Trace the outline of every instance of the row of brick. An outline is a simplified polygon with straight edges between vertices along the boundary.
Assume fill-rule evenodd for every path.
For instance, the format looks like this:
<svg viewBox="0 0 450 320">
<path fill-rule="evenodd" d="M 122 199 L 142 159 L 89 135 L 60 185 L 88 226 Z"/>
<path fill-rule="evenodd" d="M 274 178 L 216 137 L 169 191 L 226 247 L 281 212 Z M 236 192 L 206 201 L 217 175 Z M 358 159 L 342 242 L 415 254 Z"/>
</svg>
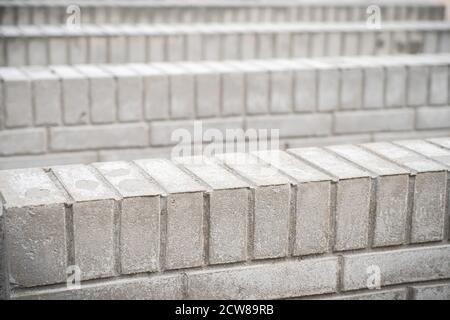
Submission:
<svg viewBox="0 0 450 320">
<path fill-rule="evenodd" d="M 58 153 L 77 151 L 83 152 L 92 150 L 99 151 L 114 150 L 126 152 L 128 148 L 153 148 L 155 156 L 159 148 L 188 144 L 193 142 L 207 145 L 211 143 L 212 138 L 207 136 L 213 130 L 221 135 L 217 142 L 222 144 L 233 143 L 227 135 L 239 136 L 240 131 L 251 140 L 251 132 L 245 132 L 246 128 L 254 130 L 278 130 L 278 138 L 282 141 L 288 141 L 308 137 L 337 137 L 355 134 L 386 133 L 392 135 L 404 133 L 412 135 L 419 134 L 425 130 L 450 130 L 450 107 L 423 107 L 415 109 L 398 108 L 390 110 L 338 112 L 327 114 L 282 115 L 256 116 L 220 118 L 201 121 L 184 120 L 180 121 L 153 121 L 151 123 L 113 124 L 21 129 L 16 129 L 0 131 L 0 156 L 4 157 L 1 161 L 14 162 L 14 156 L 35 155 L 53 155 L 58 157 Z M 175 130 L 189 134 L 189 140 L 174 135 Z M 194 130 L 198 130 L 200 134 L 196 135 Z"/>
<path fill-rule="evenodd" d="M 387 247 L 447 241 L 449 234 L 448 191 L 448 170 L 450 166 L 450 139 L 444 138 L 427 141 L 422 140 L 315 148 L 291 149 L 287 151 L 257 151 L 252 154 L 232 153 L 217 155 L 213 158 L 177 158 L 172 161 L 157 159 L 52 167 L 48 169 L 23 169 L 0 172 L 0 189 L 3 199 L 5 226 L 11 273 L 17 284 L 24 287 L 38 286 L 64 282 L 67 265 L 77 265 L 82 271 L 82 280 L 146 272 L 151 272 L 257 260 L 313 255 L 361 249 L 378 249 Z M 348 290 L 362 288 L 362 278 L 358 276 L 362 261 L 350 259 L 345 266 L 355 271 L 346 273 Z M 434 266 L 432 250 L 425 250 L 418 260 L 426 262 L 425 272 L 441 275 L 435 268 L 442 267 L 448 271 L 448 262 Z M 325 288 L 322 282 L 337 274 L 323 269 L 314 288 Z M 397 275 L 412 255 L 397 256 L 398 268 L 389 270 Z M 206 295 L 213 295 L 207 283 L 219 282 L 221 277 L 209 280 L 207 276 L 201 284 Z M 383 277 L 386 285 L 397 283 Z"/>
<path fill-rule="evenodd" d="M 140 122 L 156 120 L 174 120 L 240 116 L 247 115 L 282 114 L 361 110 L 387 108 L 449 105 L 449 55 L 423 55 L 423 56 L 328 58 L 317 59 L 232 61 L 220 62 L 134 64 L 118 65 L 89 65 L 11 68 L 0 68 L 0 129 L 42 126 L 65 126 L 95 124 L 109 124 L 119 122 Z M 337 128 L 338 133 L 357 131 L 352 129 Z M 400 111 L 413 114 L 413 109 Z"/>
<path fill-rule="evenodd" d="M 79 28 L 60 26 L 52 26 L 4 27 L 0 28 L 0 65 L 11 66 L 34 65 L 98 63 L 109 63 L 220 60 L 286 58 L 350 55 L 371 55 L 417 53 L 437 53 L 450 51 L 450 24 L 442 22 L 424 22 L 422 23 L 382 23 L 380 29 L 369 28 L 364 24 L 301 24 L 197 25 L 167 25 L 107 26 L 83 25 Z"/>
<path fill-rule="evenodd" d="M 352 0 L 333 2 L 323 1 L 297 2 L 285 2 L 273 1 L 240 3 L 236 2 L 196 2 L 189 1 L 188 5 L 182 1 L 157 3 L 138 1 L 115 1 L 111 2 L 99 1 L 85 1 L 76 4 L 80 10 L 80 19 L 82 23 L 103 24 L 163 23 L 167 24 L 182 23 L 211 23 L 264 22 L 331 21 L 365 21 L 367 17 L 367 11 L 368 4 Z M 67 1 L 19 1 L 9 2 L 2 1 L 0 5 L 0 25 L 29 25 L 64 24 L 74 11 L 67 12 L 67 8 L 74 3 Z M 383 20 L 387 21 L 402 20 L 442 20 L 445 15 L 445 8 L 442 4 L 405 1 L 377 1 L 373 3 L 379 6 Z"/>
</svg>

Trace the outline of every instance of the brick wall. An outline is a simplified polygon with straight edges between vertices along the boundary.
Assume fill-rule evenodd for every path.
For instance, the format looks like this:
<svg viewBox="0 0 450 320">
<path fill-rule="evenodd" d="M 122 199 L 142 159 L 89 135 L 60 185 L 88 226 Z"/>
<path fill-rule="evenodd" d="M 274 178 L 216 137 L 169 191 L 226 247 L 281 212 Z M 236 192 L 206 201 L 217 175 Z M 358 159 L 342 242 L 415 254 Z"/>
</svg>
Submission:
<svg viewBox="0 0 450 320">
<path fill-rule="evenodd" d="M 285 151 L 257 151 L 250 154 L 224 154 L 211 158 L 146 159 L 129 162 L 107 162 L 84 165 L 59 166 L 42 169 L 19 169 L 0 172 L 0 190 L 3 208 L 1 235 L 5 232 L 6 244 L 0 241 L 0 251 L 8 257 L 13 299 L 127 298 L 154 299 L 225 299 L 309 298 L 354 299 L 449 299 L 450 291 L 449 194 L 450 138 L 436 138 L 427 140 L 410 140 L 324 147 L 295 148 Z M 77 290 L 66 287 L 66 267 L 74 265 L 81 269 L 82 287 Z M 379 290 L 368 290 L 372 270 L 379 271 L 380 286 Z M 2 267 L 2 280 L 7 269 Z"/>
</svg>

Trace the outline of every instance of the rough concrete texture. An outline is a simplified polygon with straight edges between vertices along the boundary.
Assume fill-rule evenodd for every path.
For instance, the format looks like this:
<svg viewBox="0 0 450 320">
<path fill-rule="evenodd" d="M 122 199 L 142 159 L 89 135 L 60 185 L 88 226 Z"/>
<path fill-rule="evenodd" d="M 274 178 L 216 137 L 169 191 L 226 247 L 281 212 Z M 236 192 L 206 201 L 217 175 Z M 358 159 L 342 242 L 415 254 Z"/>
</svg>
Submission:
<svg viewBox="0 0 450 320">
<path fill-rule="evenodd" d="M 419 286 L 415 286 L 411 289 L 413 289 L 413 294 L 415 295 L 415 299 L 420 300 L 450 300 L 450 284 L 446 284 L 425 285 Z"/>
</svg>

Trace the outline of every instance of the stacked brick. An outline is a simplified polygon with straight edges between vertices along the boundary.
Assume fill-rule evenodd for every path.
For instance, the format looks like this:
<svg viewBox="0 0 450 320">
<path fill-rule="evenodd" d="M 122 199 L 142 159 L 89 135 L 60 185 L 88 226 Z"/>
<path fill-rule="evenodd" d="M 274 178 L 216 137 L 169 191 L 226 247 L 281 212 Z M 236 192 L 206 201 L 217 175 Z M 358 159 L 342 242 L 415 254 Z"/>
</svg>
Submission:
<svg viewBox="0 0 450 320">
<path fill-rule="evenodd" d="M 172 160 L 154 159 L 48 167 L 44 169 L 21 169 L 0 171 L 0 191 L 2 196 L 6 251 L 14 286 L 10 296 L 15 299 L 168 298 L 220 299 L 281 298 L 383 299 L 448 299 L 450 292 L 449 198 L 450 138 L 428 139 L 291 149 L 222 154 L 214 157 L 185 157 Z M 75 265 L 81 269 L 81 289 L 66 288 L 66 267 Z M 368 290 L 368 268 L 379 267 L 381 289 Z"/>
</svg>

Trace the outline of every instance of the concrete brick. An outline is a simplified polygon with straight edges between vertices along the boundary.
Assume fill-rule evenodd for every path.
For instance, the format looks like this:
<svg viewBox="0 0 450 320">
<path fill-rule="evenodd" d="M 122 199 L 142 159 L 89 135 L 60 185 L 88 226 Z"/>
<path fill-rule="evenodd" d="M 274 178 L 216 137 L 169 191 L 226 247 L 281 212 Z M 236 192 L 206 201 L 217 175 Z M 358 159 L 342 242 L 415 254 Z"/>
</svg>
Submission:
<svg viewBox="0 0 450 320">
<path fill-rule="evenodd" d="M 107 62 L 108 50 L 108 45 L 107 38 L 103 36 L 92 36 L 87 38 L 88 40 L 88 62 L 93 64 L 100 63 L 105 63 Z"/>
<path fill-rule="evenodd" d="M 143 78 L 144 102 L 144 111 L 145 119 L 149 120 L 160 119 L 167 119 L 169 116 L 170 103 L 169 88 L 169 78 L 162 71 L 145 64 L 129 64 L 128 66 L 140 74 Z"/>
<path fill-rule="evenodd" d="M 311 65 L 317 68 L 318 86 L 318 107 L 317 105 L 319 111 L 327 111 L 336 110 L 339 106 L 339 77 L 340 77 L 338 69 L 326 64 L 327 63 L 317 62 L 310 60 Z"/>
<path fill-rule="evenodd" d="M 401 107 L 405 105 L 406 89 L 406 68 L 403 66 L 396 65 L 396 63 L 389 64 L 388 62 L 384 62 L 385 68 L 386 81 L 385 96 L 385 107 Z"/>
<path fill-rule="evenodd" d="M 421 65 L 408 65 L 407 68 L 408 71 L 407 80 L 408 81 L 407 86 L 408 90 L 407 95 L 407 102 L 408 106 L 423 106 L 427 104 L 428 86 L 428 75 L 429 71 L 427 66 Z"/>
<path fill-rule="evenodd" d="M 447 284 L 428 285 L 416 286 L 412 287 L 415 300 L 450 300 L 450 284 L 446 283 Z"/>
<path fill-rule="evenodd" d="M 361 108 L 362 104 L 363 88 L 362 86 L 363 82 L 363 72 L 361 68 L 349 65 L 351 66 L 340 67 L 341 74 L 340 99 L 340 109 L 357 109 Z"/>
<path fill-rule="evenodd" d="M 0 155 L 5 156 L 24 154 L 37 154 L 44 153 L 46 150 L 47 141 L 46 143 L 46 134 L 45 129 L 39 128 L 33 129 L 22 129 L 8 130 L 0 131 Z"/>
<path fill-rule="evenodd" d="M 297 197 L 295 219 L 295 236 L 293 252 L 294 255 L 302 255 L 327 252 L 329 245 L 331 231 L 330 228 L 330 219 L 331 207 L 330 200 L 331 178 L 303 162 L 295 158 L 284 152 L 276 150 L 269 151 L 258 151 L 251 153 L 287 175 L 293 179 L 293 183 L 297 185 Z"/>
<path fill-rule="evenodd" d="M 294 33 L 292 36 L 292 57 L 299 58 L 307 57 L 308 55 L 309 41 L 309 35 L 306 33 Z"/>
<path fill-rule="evenodd" d="M 148 132 L 146 124 L 136 123 L 138 124 L 120 124 L 91 126 L 57 127 L 50 129 L 50 145 L 52 150 L 59 151 L 66 151 L 83 150 L 103 148 L 131 147 L 148 146 Z"/>
<path fill-rule="evenodd" d="M 88 122 L 89 118 L 89 84 L 87 78 L 73 68 L 68 66 L 54 66 L 50 69 L 61 79 L 63 115 L 64 123 L 69 125 L 76 124 L 84 124 Z"/>
<path fill-rule="evenodd" d="M 343 51 L 343 55 L 350 56 L 355 56 L 359 54 L 359 48 L 360 42 L 361 32 L 348 32 L 344 34 L 344 44 L 342 49 Z"/>
<path fill-rule="evenodd" d="M 51 289 L 44 289 L 33 291 L 16 293 L 12 298 L 16 300 L 87 300 L 175 300 L 183 299 L 183 284 L 181 275 L 163 275 L 161 276 L 143 277 L 128 279 L 119 279 L 111 281 L 95 283 L 83 284 L 81 289 L 70 290 L 65 288 Z"/>
<path fill-rule="evenodd" d="M 64 282 L 66 275 L 66 256 L 67 252 L 66 243 L 65 214 L 64 205 L 66 198 L 50 179 L 42 169 L 20 169 L 0 172 L 0 191 L 5 202 L 3 206 L 5 223 L 6 239 L 8 246 L 8 256 L 11 279 L 19 286 L 26 287 Z"/>
<path fill-rule="evenodd" d="M 246 260 L 247 256 L 247 251 L 248 223 L 250 206 L 249 199 L 249 185 L 220 166 L 212 160 L 205 157 L 199 156 L 195 157 L 176 158 L 175 161 L 181 164 L 208 185 L 209 189 L 209 201 L 210 205 L 209 218 L 209 263 L 213 264 L 218 263 L 236 262 Z"/>
<path fill-rule="evenodd" d="M 376 206 L 373 241 L 373 246 L 377 247 L 391 245 L 398 245 L 404 243 L 406 239 L 406 231 L 408 199 L 408 188 L 409 182 L 408 178 L 409 172 L 403 168 L 395 164 L 378 157 L 367 151 L 356 146 L 347 145 L 329 147 L 328 149 L 336 153 L 370 172 L 374 173 L 377 177 Z"/>
<path fill-rule="evenodd" d="M 203 192 L 206 189 L 198 183 L 192 178 L 172 163 L 167 160 L 161 159 L 153 159 L 149 160 L 138 160 L 134 162 L 139 166 L 154 179 L 167 193 L 166 233 L 165 246 L 165 260 L 164 267 L 167 269 L 175 269 L 199 266 L 204 264 L 204 236 L 203 232 L 204 218 Z"/>
<path fill-rule="evenodd" d="M 387 143 L 377 143 L 363 144 L 364 147 L 384 157 L 401 165 L 410 170 L 412 174 L 416 175 L 414 189 L 414 201 L 412 217 L 411 238 L 411 243 L 419 243 L 433 241 L 438 241 L 443 239 L 447 181 L 445 167 L 409 150 Z"/>
<path fill-rule="evenodd" d="M 51 170 L 74 201 L 72 205 L 73 235 L 73 263 L 81 269 L 81 280 L 86 280 L 111 276 L 115 274 L 115 223 L 116 207 L 114 199 L 118 197 L 106 184 L 97 177 L 92 168 L 82 165 L 53 166 Z"/>
<path fill-rule="evenodd" d="M 193 117 L 195 108 L 195 80 L 193 75 L 181 67 L 174 65 L 161 63 L 153 65 L 168 75 L 170 87 L 170 117 L 174 119 L 185 118 L 189 118 Z"/>
<path fill-rule="evenodd" d="M 260 299 L 265 298 L 269 299 L 284 298 L 324 293 L 335 292 L 337 288 L 337 262 L 336 258 L 324 258 L 299 261 L 281 262 L 266 264 L 206 271 L 199 271 L 188 273 L 188 299 Z M 221 286 L 221 290 L 217 290 L 217 286 Z"/>
<path fill-rule="evenodd" d="M 94 123 L 110 123 L 116 120 L 116 93 L 115 95 L 116 85 L 113 77 L 98 67 L 91 65 L 76 65 L 77 70 L 87 77 L 89 81 L 90 115 L 91 121 Z"/>
<path fill-rule="evenodd" d="M 189 61 L 198 61 L 202 60 L 202 39 L 201 34 L 197 33 L 186 33 L 185 37 L 186 49 L 186 59 Z"/>
<path fill-rule="evenodd" d="M 109 46 L 108 62 L 114 64 L 118 64 L 127 62 L 127 38 L 121 32 L 117 33 L 117 29 L 113 28 L 108 38 L 108 48 Z"/>
<path fill-rule="evenodd" d="M 430 82 L 429 103 L 432 105 L 447 105 L 449 98 L 448 92 L 449 84 L 449 70 L 448 64 L 444 64 L 437 66 L 430 66 Z"/>
<path fill-rule="evenodd" d="M 69 60 L 70 64 L 82 64 L 89 63 L 88 56 L 88 47 L 87 38 L 75 35 L 68 38 L 69 56 Z"/>
<path fill-rule="evenodd" d="M 288 252 L 289 231 L 290 191 L 289 180 L 274 169 L 266 165 L 261 165 L 261 161 L 254 157 L 241 153 L 228 153 L 215 156 L 218 160 L 223 162 L 229 168 L 249 181 L 254 189 L 254 210 L 253 217 L 254 221 L 253 234 L 253 256 L 257 259 L 280 257 L 286 256 Z"/>
<path fill-rule="evenodd" d="M 22 66 L 27 64 L 27 54 L 26 56 L 27 51 L 26 47 L 27 45 L 25 39 L 15 38 L 7 38 L 6 41 L 6 58 L 8 66 Z"/>
<path fill-rule="evenodd" d="M 154 271 L 158 269 L 159 265 L 160 235 L 160 197 L 162 190 L 153 182 L 147 179 L 140 173 L 136 167 L 129 163 L 125 162 L 106 162 L 93 164 L 105 178 L 120 194 L 123 198 L 121 203 L 120 232 L 120 244 L 121 272 L 126 274 L 139 272 Z"/>
<path fill-rule="evenodd" d="M 217 30 L 204 28 L 201 30 L 202 36 L 202 46 L 203 44 L 202 50 L 203 54 L 202 55 L 202 60 L 208 60 L 215 61 L 220 60 L 221 54 L 220 42 L 220 38 L 217 33 Z"/>
<path fill-rule="evenodd" d="M 395 289 L 391 290 L 372 290 L 372 292 L 339 296 L 330 300 L 407 300 L 407 293 L 405 289 Z"/>
<path fill-rule="evenodd" d="M 34 155 L 14 156 L 4 157 L 0 159 L 0 170 L 22 168 L 27 168 L 48 166 L 53 165 L 76 164 L 81 164 L 91 163 L 97 161 L 97 156 L 96 152 L 72 152 L 68 153 L 58 153 L 52 154 Z"/>
<path fill-rule="evenodd" d="M 246 112 L 249 114 L 258 114 L 267 113 L 269 110 L 269 75 L 267 71 L 263 68 L 254 64 L 246 62 L 229 62 L 234 66 L 240 70 L 245 74 L 246 98 Z"/>
<path fill-rule="evenodd" d="M 118 119 L 122 122 L 141 121 L 143 117 L 143 85 L 142 78 L 135 71 L 125 66 L 113 65 L 103 66 L 105 70 L 114 76 L 117 86 Z"/>
<path fill-rule="evenodd" d="M 348 255 L 344 255 L 344 262 L 343 266 L 344 270 L 343 287 L 344 291 L 365 288 L 370 275 L 367 271 L 370 266 L 379 266 L 381 273 L 381 285 L 383 286 L 422 281 L 443 279 L 449 277 L 450 267 L 450 247 L 447 245 L 396 250 L 372 253 L 367 253 Z"/>
<path fill-rule="evenodd" d="M 374 65 L 370 67 L 364 64 L 364 83 L 363 106 L 365 108 L 382 108 L 384 104 L 384 69 L 380 66 Z"/>
<path fill-rule="evenodd" d="M 53 125 L 61 123 L 61 88 L 59 80 L 48 68 L 34 67 L 28 67 L 23 70 L 27 74 L 31 81 L 33 98 L 34 116 L 34 121 L 35 125 Z"/>
<path fill-rule="evenodd" d="M 319 29 L 320 30 L 312 30 L 314 31 L 309 34 L 309 56 L 312 57 L 323 57 L 325 54 L 325 33 L 323 32 Z"/>
<path fill-rule="evenodd" d="M 336 113 L 335 118 L 335 133 L 359 133 L 366 132 L 389 131 L 395 131 L 414 130 L 414 110 L 397 109 L 399 110 L 360 111 L 349 111 Z"/>
<path fill-rule="evenodd" d="M 344 250 L 363 248 L 367 247 L 368 243 L 368 232 L 370 197 L 371 192 L 370 173 L 360 169 L 348 162 L 327 151 L 317 148 L 305 148 L 301 149 L 291 149 L 287 151 L 319 167 L 330 175 L 338 179 L 336 199 L 336 216 L 335 239 L 334 248 L 339 251 Z"/>
<path fill-rule="evenodd" d="M 69 64 L 69 55 L 68 42 L 65 37 L 48 37 L 48 61 L 49 65 L 60 65 Z M 58 34 L 60 32 L 56 26 L 47 26 L 40 28 L 43 30 L 48 30 L 49 33 L 53 31 Z"/>
<path fill-rule="evenodd" d="M 22 72 L 18 69 L 10 68 L 0 68 L 0 78 L 2 82 L 5 113 L 5 125 L 8 127 L 20 127 L 31 126 L 33 120 L 31 86 L 29 78 Z"/>
<path fill-rule="evenodd" d="M 310 136 L 315 136 L 326 135 L 330 133 L 332 120 L 331 115 L 325 114 L 304 114 L 302 115 L 287 115 L 255 116 L 246 118 L 247 127 L 255 129 L 279 129 L 279 134 L 281 138 L 287 137 Z"/>
<path fill-rule="evenodd" d="M 450 107 L 438 107 L 440 108 L 432 107 L 423 107 L 417 109 L 417 114 L 416 125 L 417 129 L 424 129 L 445 128 L 449 128 L 450 118 Z"/>
<path fill-rule="evenodd" d="M 394 143 L 401 146 L 423 155 L 424 156 L 442 164 L 450 168 L 450 151 L 425 141 L 421 140 L 403 140 L 401 141 L 395 141 Z"/>
</svg>

